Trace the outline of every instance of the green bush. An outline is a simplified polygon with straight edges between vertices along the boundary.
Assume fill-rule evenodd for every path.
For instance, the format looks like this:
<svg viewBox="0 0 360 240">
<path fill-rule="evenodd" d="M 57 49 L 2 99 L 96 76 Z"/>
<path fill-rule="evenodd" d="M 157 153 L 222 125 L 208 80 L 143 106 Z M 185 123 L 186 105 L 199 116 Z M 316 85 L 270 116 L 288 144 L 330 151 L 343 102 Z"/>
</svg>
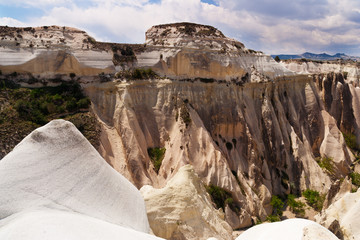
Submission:
<svg viewBox="0 0 360 240">
<path fill-rule="evenodd" d="M 321 212 L 325 198 L 325 195 L 322 195 L 318 192 L 314 190 L 306 189 L 302 194 L 306 199 L 307 203 L 316 210 Z"/>
<path fill-rule="evenodd" d="M 218 209 L 221 208 L 225 211 L 225 206 L 228 205 L 234 212 L 238 213 L 240 209 L 236 206 L 232 197 L 231 193 L 222 188 L 212 184 L 208 185 L 210 186 L 206 186 L 206 189 L 207 191 L 210 195 L 213 201 Z"/>
<path fill-rule="evenodd" d="M 88 108 L 90 104 L 90 100 L 87 98 L 84 98 L 80 99 L 77 103 L 78 108 Z"/>
<path fill-rule="evenodd" d="M 356 172 L 351 172 L 353 173 L 349 173 L 351 174 L 349 175 L 351 179 L 353 184 L 358 187 L 360 187 L 360 174 Z"/>
<path fill-rule="evenodd" d="M 279 56 L 277 56 L 273 59 L 277 62 L 280 62 L 280 60 Z"/>
<path fill-rule="evenodd" d="M 272 196 L 272 200 L 271 198 L 270 204 L 273 208 L 273 214 L 275 215 L 282 216 L 282 210 L 284 206 L 284 202 L 277 196 L 276 195 Z"/>
<path fill-rule="evenodd" d="M 67 111 L 72 111 L 76 110 L 77 106 L 77 103 L 75 98 L 71 98 L 71 99 L 65 102 L 65 107 Z"/>
<path fill-rule="evenodd" d="M 350 133 L 343 133 L 344 138 L 346 143 L 349 148 L 353 150 L 357 151 L 360 149 L 357 147 L 356 136 L 354 134 Z"/>
<path fill-rule="evenodd" d="M 293 194 L 289 194 L 287 198 L 287 203 L 291 210 L 296 214 L 301 215 L 299 216 L 304 216 L 305 214 L 305 204 L 303 202 L 295 200 L 295 196 Z"/>
<path fill-rule="evenodd" d="M 281 221 L 280 216 L 276 215 L 271 215 L 267 216 L 266 220 L 270 222 L 274 222 Z"/>
<path fill-rule="evenodd" d="M 148 154 L 154 166 L 156 172 L 157 174 L 161 166 L 163 158 L 164 158 L 166 150 L 165 148 L 148 148 Z"/>
<path fill-rule="evenodd" d="M 333 174 L 334 174 L 335 167 L 334 167 L 333 163 L 333 159 L 330 157 L 324 156 L 326 157 L 319 157 L 315 159 L 319 166 L 324 169 L 328 171 L 328 173 Z"/>
</svg>

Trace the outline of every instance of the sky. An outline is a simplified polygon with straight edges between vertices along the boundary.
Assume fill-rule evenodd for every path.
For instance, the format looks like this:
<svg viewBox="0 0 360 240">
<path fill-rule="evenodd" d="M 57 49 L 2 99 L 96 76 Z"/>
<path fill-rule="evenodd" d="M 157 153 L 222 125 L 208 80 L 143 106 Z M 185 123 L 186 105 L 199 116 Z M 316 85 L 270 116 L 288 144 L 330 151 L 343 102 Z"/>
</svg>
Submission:
<svg viewBox="0 0 360 240">
<path fill-rule="evenodd" d="M 154 25 L 178 22 L 192 22 L 202 24 L 211 25 L 217 28 L 227 36 L 244 43 L 247 48 L 262 51 L 268 54 L 299 54 L 305 52 L 336 54 L 337 53 L 344 53 L 355 56 L 360 56 L 360 0 L 22 0 L 0 0 L 0 25 L 17 26 L 39 26 L 54 25 L 75 27 L 86 31 L 97 40 L 124 43 L 145 43 L 145 31 Z"/>
</svg>

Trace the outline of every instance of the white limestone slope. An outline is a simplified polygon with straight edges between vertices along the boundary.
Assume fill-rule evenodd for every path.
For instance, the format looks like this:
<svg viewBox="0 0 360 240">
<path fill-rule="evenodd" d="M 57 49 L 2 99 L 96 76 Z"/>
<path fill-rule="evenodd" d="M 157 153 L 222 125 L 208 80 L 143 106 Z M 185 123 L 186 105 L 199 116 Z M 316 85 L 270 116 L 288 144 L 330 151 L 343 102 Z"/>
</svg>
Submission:
<svg viewBox="0 0 360 240">
<path fill-rule="evenodd" d="M 360 239 L 360 223 L 359 219 L 360 215 L 360 190 L 354 193 L 348 193 L 341 198 L 337 201 L 332 204 L 324 211 L 319 215 L 315 217 L 316 221 L 325 226 L 325 227 L 329 227 L 335 220 L 338 221 L 341 230 L 344 236 L 344 239 L 347 240 L 353 239 L 358 240 Z"/>
<path fill-rule="evenodd" d="M 146 234 L 150 231 L 143 198 L 135 187 L 127 180 L 108 165 L 91 145 L 81 134 L 72 123 L 62 120 L 55 120 L 34 131 L 15 147 L 13 151 L 3 158 L 0 163 L 0 239 L 118 239 L 126 235 L 126 239 L 156 239 L 156 237 Z"/>
<path fill-rule="evenodd" d="M 302 219 L 289 219 L 281 222 L 267 223 L 257 225 L 249 229 L 240 235 L 236 240 L 286 240 L 312 240 L 319 239 L 334 240 L 338 239 L 335 235 L 325 228 L 318 224 L 310 220 Z"/>
</svg>

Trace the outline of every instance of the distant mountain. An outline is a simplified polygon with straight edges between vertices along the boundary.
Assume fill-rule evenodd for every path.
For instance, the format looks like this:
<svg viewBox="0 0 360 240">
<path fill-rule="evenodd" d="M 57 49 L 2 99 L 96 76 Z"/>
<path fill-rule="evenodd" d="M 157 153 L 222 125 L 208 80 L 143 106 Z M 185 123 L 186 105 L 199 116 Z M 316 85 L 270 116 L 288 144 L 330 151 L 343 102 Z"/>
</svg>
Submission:
<svg viewBox="0 0 360 240">
<path fill-rule="evenodd" d="M 297 55 L 288 55 L 284 54 L 276 55 L 271 55 L 274 59 L 277 55 L 280 59 L 284 60 L 289 59 L 302 59 L 302 58 L 314 60 L 335 60 L 339 59 L 350 60 L 360 61 L 360 57 L 350 56 L 347 55 L 343 53 L 336 53 L 335 55 L 331 55 L 324 53 L 318 54 L 307 52 L 305 52 L 305 53 Z"/>
</svg>

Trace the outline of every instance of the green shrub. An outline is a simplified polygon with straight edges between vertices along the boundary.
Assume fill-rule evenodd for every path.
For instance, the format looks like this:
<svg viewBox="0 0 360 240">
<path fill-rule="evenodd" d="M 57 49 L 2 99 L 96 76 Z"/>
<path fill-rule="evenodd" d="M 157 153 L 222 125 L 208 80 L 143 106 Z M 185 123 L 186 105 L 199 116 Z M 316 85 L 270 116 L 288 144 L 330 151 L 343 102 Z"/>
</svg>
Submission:
<svg viewBox="0 0 360 240">
<path fill-rule="evenodd" d="M 344 79 L 347 79 L 348 73 L 349 72 L 343 72 Z"/>
<path fill-rule="evenodd" d="M 321 212 L 325 198 L 325 195 L 322 195 L 318 192 L 314 190 L 306 189 L 302 194 L 306 199 L 307 203 L 316 210 Z"/>
<path fill-rule="evenodd" d="M 76 110 L 77 106 L 77 103 L 75 98 L 71 98 L 71 99 L 65 102 L 65 107 L 67 111 L 72 111 Z"/>
<path fill-rule="evenodd" d="M 218 209 L 221 208 L 225 211 L 225 207 L 227 204 L 230 208 L 232 210 L 237 213 L 241 210 L 236 206 L 232 197 L 231 193 L 222 188 L 212 184 L 208 185 L 210 186 L 206 186 L 206 189 L 207 191 L 210 195 L 213 201 Z"/>
<path fill-rule="evenodd" d="M 148 148 L 148 154 L 154 166 L 156 172 L 157 174 L 159 170 L 162 163 L 162 161 L 165 155 L 166 149 L 164 148 Z"/>
<path fill-rule="evenodd" d="M 77 103 L 78 108 L 88 108 L 90 104 L 90 100 L 87 98 L 84 98 L 80 99 Z"/>
<path fill-rule="evenodd" d="M 353 184 L 358 187 L 360 187 L 360 174 L 356 172 L 351 172 L 353 173 L 349 173 L 351 174 L 349 175 L 351 179 Z"/>
<path fill-rule="evenodd" d="M 293 194 L 289 194 L 287 198 L 287 203 L 291 210 L 296 214 L 301 215 L 299 216 L 304 216 L 305 214 L 305 204 L 303 202 L 295 200 L 295 196 Z"/>
<path fill-rule="evenodd" d="M 344 138 L 346 143 L 349 148 L 355 151 L 357 151 L 360 149 L 357 147 L 356 136 L 354 134 L 350 133 L 343 133 Z"/>
<path fill-rule="evenodd" d="M 327 170 L 329 174 L 334 174 L 335 167 L 334 167 L 333 163 L 333 159 L 330 157 L 324 156 L 326 157 L 319 157 L 315 159 L 319 166 L 323 169 Z"/>
<path fill-rule="evenodd" d="M 267 216 L 266 220 L 270 222 L 274 222 L 281 221 L 280 216 L 276 215 L 271 215 Z"/>
<path fill-rule="evenodd" d="M 273 214 L 275 215 L 282 216 L 282 210 L 284 206 L 284 202 L 277 196 L 276 195 L 272 196 L 272 200 L 271 198 L 270 204 L 273 208 Z"/>
<path fill-rule="evenodd" d="M 280 60 L 279 56 L 277 56 L 273 59 L 277 62 L 280 62 Z"/>
</svg>

